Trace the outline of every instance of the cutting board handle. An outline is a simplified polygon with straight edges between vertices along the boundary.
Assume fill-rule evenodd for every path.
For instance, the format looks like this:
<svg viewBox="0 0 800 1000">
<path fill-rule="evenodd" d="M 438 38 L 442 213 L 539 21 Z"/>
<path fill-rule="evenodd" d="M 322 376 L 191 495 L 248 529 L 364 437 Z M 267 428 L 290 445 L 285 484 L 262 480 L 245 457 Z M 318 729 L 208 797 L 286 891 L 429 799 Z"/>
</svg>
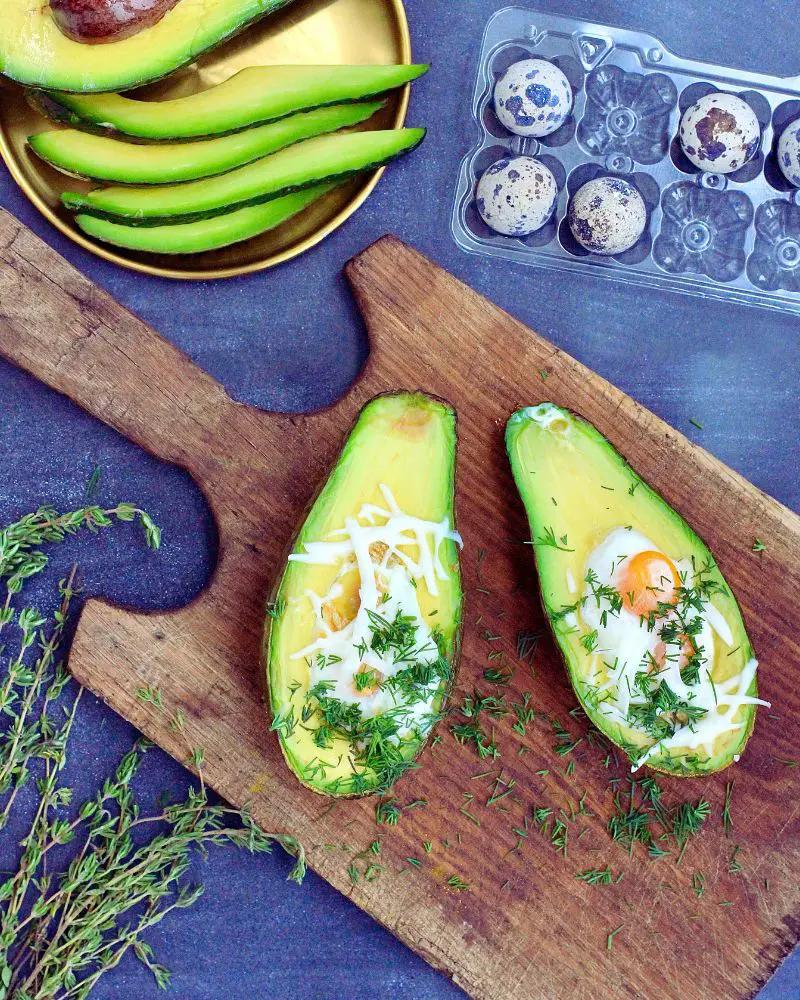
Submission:
<svg viewBox="0 0 800 1000">
<path fill-rule="evenodd" d="M 226 438 L 215 432 L 238 408 L 222 387 L 191 362 L 189 358 L 136 319 L 119 324 L 119 307 L 36 238 L 27 228 L 6 212 L 0 209 L 0 354 L 155 454 L 197 473 L 197 456 L 207 460 Z"/>
</svg>

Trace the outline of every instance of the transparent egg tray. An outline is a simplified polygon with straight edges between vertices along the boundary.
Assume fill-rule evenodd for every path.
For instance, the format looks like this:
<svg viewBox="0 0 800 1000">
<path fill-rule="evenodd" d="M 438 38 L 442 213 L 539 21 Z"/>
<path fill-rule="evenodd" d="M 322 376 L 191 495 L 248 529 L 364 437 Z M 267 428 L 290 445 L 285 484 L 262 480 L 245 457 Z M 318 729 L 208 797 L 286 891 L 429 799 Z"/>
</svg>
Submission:
<svg viewBox="0 0 800 1000">
<path fill-rule="evenodd" d="M 484 35 L 472 109 L 476 131 L 475 143 L 461 164 L 452 219 L 452 233 L 462 250 L 534 266 L 580 271 L 625 281 L 800 313 L 800 192 L 781 174 L 775 154 L 778 141 L 786 125 L 800 117 L 800 78 L 783 79 L 677 58 L 654 36 L 519 7 L 506 7 L 491 17 Z M 751 105 L 763 129 L 759 155 L 732 174 L 703 173 L 688 161 L 676 137 L 682 112 L 702 96 L 717 90 L 735 93 Z M 491 163 L 509 155 L 533 155 L 551 168 L 560 189 L 556 208 L 548 224 L 527 237 L 509 237 L 492 232 L 476 210 L 476 182 Z M 622 176 L 637 186 L 648 208 L 648 227 L 634 247 L 612 258 L 591 254 L 576 242 L 566 221 L 568 200 L 585 182 L 603 176 Z M 574 96 L 573 113 L 557 131 L 540 139 L 513 135 L 497 120 L 493 100 L 494 84 L 512 63 L 532 57 L 546 58 L 557 64 L 570 81 Z"/>
</svg>

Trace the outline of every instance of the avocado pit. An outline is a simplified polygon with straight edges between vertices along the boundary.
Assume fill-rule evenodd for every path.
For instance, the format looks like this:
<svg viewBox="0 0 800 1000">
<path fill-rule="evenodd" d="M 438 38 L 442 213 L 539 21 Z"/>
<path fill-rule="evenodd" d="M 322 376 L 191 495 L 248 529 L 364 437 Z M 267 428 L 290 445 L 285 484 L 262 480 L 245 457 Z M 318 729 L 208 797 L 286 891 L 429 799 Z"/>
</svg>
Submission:
<svg viewBox="0 0 800 1000">
<path fill-rule="evenodd" d="M 74 41 L 85 44 L 97 44 L 120 41 L 158 23 L 180 0 L 51 0 L 50 9 L 55 22 L 63 34 Z"/>
</svg>

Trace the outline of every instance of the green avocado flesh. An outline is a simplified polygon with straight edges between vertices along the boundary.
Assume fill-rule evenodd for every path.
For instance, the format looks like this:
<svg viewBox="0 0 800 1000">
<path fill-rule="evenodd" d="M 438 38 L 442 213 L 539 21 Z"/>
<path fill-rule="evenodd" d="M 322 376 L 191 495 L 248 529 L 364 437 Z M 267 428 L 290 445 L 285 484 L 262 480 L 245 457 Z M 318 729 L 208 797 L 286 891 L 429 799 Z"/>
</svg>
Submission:
<svg viewBox="0 0 800 1000">
<path fill-rule="evenodd" d="M 28 0 L 3 0 L 0 21 L 0 72 L 18 82 L 34 87 L 63 91 L 88 92 L 125 90 L 159 79 L 224 41 L 254 21 L 285 6 L 291 0 L 181 0 L 157 23 L 121 40 L 102 44 L 86 44 L 69 39 L 58 27 L 47 4 Z"/>
<path fill-rule="evenodd" d="M 50 117 L 82 129 L 91 128 L 154 141 L 196 138 L 232 132 L 314 108 L 370 98 L 412 81 L 428 70 L 426 65 L 344 66 L 276 66 L 247 68 L 214 87 L 190 96 L 159 102 L 136 100 L 116 94 L 106 94 L 83 96 L 59 93 L 45 95 L 36 100 L 37 106 Z"/>
<path fill-rule="evenodd" d="M 454 520 L 455 414 L 445 403 L 418 393 L 401 393 L 377 397 L 364 407 L 330 476 L 313 505 L 294 544 L 292 554 L 307 556 L 314 544 L 348 540 L 351 549 L 308 562 L 288 561 L 267 619 L 265 653 L 272 721 L 288 766 L 305 786 L 328 796 L 350 796 L 387 791 L 414 763 L 444 706 L 458 653 L 462 600 L 457 540 L 449 536 Z M 401 518 L 405 516 L 442 526 L 443 539 L 416 524 L 422 545 Z M 440 558 L 439 573 L 419 574 L 423 562 L 423 545 L 428 559 Z M 364 505 L 374 505 L 382 511 L 371 518 Z M 316 642 L 333 643 L 321 649 L 308 648 Z"/>
<path fill-rule="evenodd" d="M 507 424 L 506 441 L 512 470 L 528 516 L 544 607 L 576 694 L 591 723 L 630 756 L 633 770 L 644 764 L 664 773 L 686 776 L 710 773 L 730 765 L 742 752 L 754 725 L 757 691 L 754 654 L 737 603 L 705 544 L 661 496 L 640 480 L 614 448 L 591 424 L 549 402 L 515 412 Z"/>
<path fill-rule="evenodd" d="M 87 215 L 76 215 L 75 222 L 86 234 L 101 241 L 136 251 L 163 254 L 190 254 L 215 250 L 252 238 L 277 227 L 292 218 L 336 186 L 333 182 L 304 189 L 268 202 L 199 221 L 161 226 L 137 227 L 118 224 L 105 219 Z"/>
<path fill-rule="evenodd" d="M 152 184 L 181 182 L 220 174 L 282 149 L 299 141 L 355 125 L 366 120 L 383 106 L 380 102 L 337 105 L 299 114 L 242 132 L 202 141 L 152 145 L 139 145 L 74 130 L 50 131 L 31 136 L 28 142 L 37 155 L 60 170 L 73 176 L 130 184 Z"/>
<path fill-rule="evenodd" d="M 94 190 L 87 194 L 65 192 L 61 198 L 66 207 L 88 214 L 144 225 L 172 221 L 185 222 L 208 217 L 238 208 L 261 203 L 281 195 L 329 180 L 339 179 L 383 165 L 416 147 L 425 136 L 424 128 L 336 134 L 309 139 L 220 176 L 180 184 L 155 187 L 112 187 Z"/>
</svg>

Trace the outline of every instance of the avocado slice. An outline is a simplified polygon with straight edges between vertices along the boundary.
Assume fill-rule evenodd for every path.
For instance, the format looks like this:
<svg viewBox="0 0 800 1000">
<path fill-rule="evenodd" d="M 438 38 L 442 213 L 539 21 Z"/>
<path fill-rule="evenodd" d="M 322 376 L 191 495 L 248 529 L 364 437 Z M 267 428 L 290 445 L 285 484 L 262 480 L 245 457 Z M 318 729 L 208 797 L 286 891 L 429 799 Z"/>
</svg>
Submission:
<svg viewBox="0 0 800 1000">
<path fill-rule="evenodd" d="M 681 776 L 708 774 L 737 761 L 753 729 L 757 699 L 756 660 L 736 601 L 705 544 L 661 496 L 643 482 L 595 427 L 568 411 L 548 402 L 516 412 L 507 423 L 506 441 L 513 474 L 528 515 L 544 607 L 578 699 L 591 722 L 630 757 L 633 771 L 644 764 L 658 771 Z"/>
<path fill-rule="evenodd" d="M 193 95 L 166 101 L 142 101 L 116 94 L 74 95 L 66 93 L 32 94 L 32 100 L 46 116 L 81 129 L 97 130 L 154 141 L 188 139 L 229 133 L 317 107 L 367 99 L 404 85 L 427 72 L 428 65 L 298 66 L 248 67 L 218 85 Z"/>
<path fill-rule="evenodd" d="M 89 215 L 78 215 L 75 219 L 78 226 L 91 237 L 114 245 L 141 252 L 165 254 L 191 254 L 219 249 L 251 238 L 273 229 L 286 222 L 335 187 L 336 183 L 327 183 L 301 190 L 265 203 L 199 221 L 161 226 L 127 226 Z"/>
<path fill-rule="evenodd" d="M 28 142 L 37 155 L 58 169 L 72 176 L 130 184 L 155 184 L 187 181 L 223 173 L 303 140 L 358 124 L 370 117 L 384 105 L 380 102 L 331 106 L 296 115 L 242 132 L 201 141 L 153 145 L 140 145 L 69 129 L 44 132 L 31 136 Z"/>
<path fill-rule="evenodd" d="M 404 392 L 376 397 L 363 408 L 331 474 L 314 503 L 294 543 L 267 618 L 264 647 L 272 718 L 287 765 L 305 786 L 328 796 L 352 796 L 387 791 L 414 763 L 442 710 L 452 680 L 459 643 L 462 602 L 457 535 L 454 531 L 455 412 L 444 402 L 419 393 Z"/>
<path fill-rule="evenodd" d="M 135 225 L 153 225 L 171 221 L 188 222 L 267 201 L 284 194 L 329 180 L 338 180 L 385 164 L 418 146 L 425 136 L 425 129 L 403 129 L 330 135 L 309 139 L 220 176 L 179 184 L 154 187 L 112 187 L 94 190 L 86 194 L 64 192 L 61 200 L 67 208 Z"/>
<path fill-rule="evenodd" d="M 101 44 L 87 44 L 73 40 L 63 33 L 47 4 L 22 0 L 4 0 L 0 24 L 0 73 L 14 80 L 33 87 L 81 93 L 130 89 L 161 78 L 229 38 L 256 20 L 277 11 L 292 0 L 181 0 L 156 23 L 120 40 Z"/>
</svg>

